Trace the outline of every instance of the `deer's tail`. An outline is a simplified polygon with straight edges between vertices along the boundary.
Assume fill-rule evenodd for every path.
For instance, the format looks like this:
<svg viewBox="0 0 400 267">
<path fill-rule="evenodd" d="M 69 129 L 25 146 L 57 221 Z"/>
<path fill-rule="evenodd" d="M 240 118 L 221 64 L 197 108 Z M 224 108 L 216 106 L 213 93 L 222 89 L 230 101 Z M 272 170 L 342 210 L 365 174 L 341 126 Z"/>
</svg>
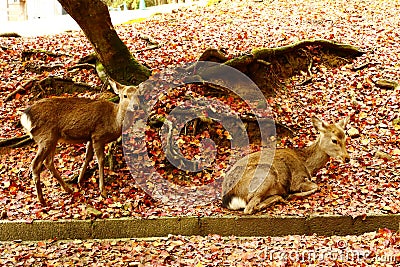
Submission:
<svg viewBox="0 0 400 267">
<path fill-rule="evenodd" d="M 229 209 L 234 210 L 238 210 L 243 209 L 245 208 L 247 204 L 246 200 L 241 197 L 231 194 L 228 193 L 227 195 L 223 196 L 222 201 L 222 206 Z"/>
</svg>

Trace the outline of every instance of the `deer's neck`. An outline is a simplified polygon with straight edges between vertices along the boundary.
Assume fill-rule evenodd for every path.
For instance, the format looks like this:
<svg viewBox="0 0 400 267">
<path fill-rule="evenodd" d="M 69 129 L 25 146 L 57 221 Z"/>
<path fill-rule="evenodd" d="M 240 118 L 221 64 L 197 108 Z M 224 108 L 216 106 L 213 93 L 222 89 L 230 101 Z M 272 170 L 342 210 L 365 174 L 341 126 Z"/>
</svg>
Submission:
<svg viewBox="0 0 400 267">
<path fill-rule="evenodd" d="M 124 103 L 126 102 L 118 104 L 115 104 L 116 119 L 115 121 L 117 125 L 117 128 L 122 129 L 123 120 L 124 120 L 127 111 L 128 105 L 130 103 Z M 119 101 L 124 101 L 122 100 L 121 100 Z"/>
<path fill-rule="evenodd" d="M 326 165 L 326 164 L 329 160 L 329 155 L 327 154 L 321 149 L 320 145 L 320 141 L 319 137 L 316 141 L 309 146 L 301 150 L 301 153 L 303 157 L 306 166 L 310 174 L 313 175 L 319 170 Z"/>
</svg>

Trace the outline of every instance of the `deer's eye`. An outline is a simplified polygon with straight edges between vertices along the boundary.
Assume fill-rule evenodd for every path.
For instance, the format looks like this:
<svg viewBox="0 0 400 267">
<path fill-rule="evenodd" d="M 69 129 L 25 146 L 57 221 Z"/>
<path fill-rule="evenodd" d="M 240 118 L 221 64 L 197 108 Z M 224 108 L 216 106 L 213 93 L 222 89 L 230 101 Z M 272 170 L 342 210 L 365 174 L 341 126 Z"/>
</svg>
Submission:
<svg viewBox="0 0 400 267">
<path fill-rule="evenodd" d="M 127 95 L 123 95 L 124 98 L 128 98 L 128 96 Z"/>
<path fill-rule="evenodd" d="M 336 139 L 332 139 L 332 143 L 334 144 L 338 144 L 338 141 Z"/>
</svg>

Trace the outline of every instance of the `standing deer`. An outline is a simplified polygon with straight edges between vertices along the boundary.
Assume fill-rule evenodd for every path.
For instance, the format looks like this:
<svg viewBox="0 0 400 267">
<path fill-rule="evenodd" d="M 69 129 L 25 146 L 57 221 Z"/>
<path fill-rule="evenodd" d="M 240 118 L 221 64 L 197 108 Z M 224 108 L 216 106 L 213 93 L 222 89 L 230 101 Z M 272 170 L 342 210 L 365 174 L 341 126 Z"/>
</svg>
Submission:
<svg viewBox="0 0 400 267">
<path fill-rule="evenodd" d="M 124 118 L 130 101 L 137 89 L 135 86 L 126 86 L 118 83 L 110 79 L 109 82 L 115 93 L 119 94 L 120 100 L 119 105 L 106 100 L 93 100 L 86 98 L 51 98 L 40 100 L 24 111 L 21 117 L 21 123 L 26 131 L 34 140 L 38 145 L 38 151 L 31 165 L 32 176 L 36 189 L 38 199 L 42 205 L 47 205 L 43 197 L 40 179 L 40 174 L 43 163 L 51 173 L 58 181 L 66 192 L 72 193 L 72 191 L 63 180 L 54 165 L 54 153 L 58 142 L 75 143 L 82 143 L 87 142 L 85 160 L 78 179 L 78 184 L 81 186 L 86 169 L 95 152 L 98 161 L 99 171 L 99 184 L 101 195 L 106 196 L 107 194 L 104 185 L 104 152 L 105 144 L 117 139 L 122 133 L 122 127 Z M 138 102 L 138 98 L 132 100 Z"/>
<path fill-rule="evenodd" d="M 318 190 L 318 185 L 310 181 L 312 175 L 313 175 L 327 163 L 330 157 L 340 159 L 344 162 L 349 162 L 350 158 L 346 149 L 346 136 L 344 130 L 349 119 L 348 117 L 336 123 L 329 124 L 313 116 L 312 122 L 315 129 L 320 133 L 316 141 L 307 147 L 300 149 L 287 149 L 289 148 L 276 149 L 274 156 L 267 152 L 255 152 L 238 161 L 227 174 L 223 182 L 223 196 L 222 203 L 223 207 L 234 210 L 244 209 L 244 213 L 249 214 L 259 211 L 279 201 L 285 202 L 284 197 L 306 196 L 311 194 Z"/>
</svg>

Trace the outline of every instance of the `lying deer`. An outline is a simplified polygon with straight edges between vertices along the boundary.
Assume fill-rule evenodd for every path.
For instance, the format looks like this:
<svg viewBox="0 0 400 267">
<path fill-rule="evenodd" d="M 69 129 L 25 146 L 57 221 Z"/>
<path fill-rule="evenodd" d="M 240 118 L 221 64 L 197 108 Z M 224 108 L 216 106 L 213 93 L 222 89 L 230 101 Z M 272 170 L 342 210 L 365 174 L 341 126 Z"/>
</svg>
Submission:
<svg viewBox="0 0 400 267">
<path fill-rule="evenodd" d="M 310 181 L 311 175 L 313 175 L 327 163 L 330 157 L 340 159 L 345 162 L 349 162 L 350 158 L 346 149 L 346 137 L 344 129 L 349 119 L 348 117 L 334 124 L 328 124 L 313 116 L 312 121 L 313 125 L 320 133 L 316 141 L 309 146 L 302 149 L 297 150 L 285 148 L 276 150 L 274 156 L 267 152 L 261 156 L 261 151 L 250 154 L 237 162 L 227 174 L 223 182 L 223 194 L 222 205 L 229 209 L 235 210 L 244 209 L 244 213 L 249 214 L 259 211 L 279 201 L 285 202 L 284 198 L 288 199 L 294 197 L 306 196 L 311 194 L 318 190 L 318 185 Z"/>
<path fill-rule="evenodd" d="M 138 87 L 122 85 L 109 79 L 110 84 L 114 91 L 120 98 L 119 105 L 106 100 L 93 100 L 86 98 L 51 98 L 40 100 L 24 111 L 21 117 L 21 123 L 27 132 L 34 140 L 38 145 L 38 151 L 31 165 L 32 176 L 36 189 L 38 199 L 42 205 L 46 205 L 42 192 L 40 180 L 40 174 L 43 163 L 58 181 L 66 192 L 72 193 L 72 191 L 64 181 L 55 167 L 53 160 L 56 146 L 59 141 L 69 143 L 82 143 L 87 142 L 85 160 L 78 179 L 78 183 L 82 184 L 83 179 L 86 169 L 95 152 L 98 161 L 99 171 L 99 184 L 101 195 L 106 197 L 106 191 L 104 185 L 104 152 L 105 144 L 117 139 L 122 133 L 122 125 L 130 101 Z"/>
</svg>

